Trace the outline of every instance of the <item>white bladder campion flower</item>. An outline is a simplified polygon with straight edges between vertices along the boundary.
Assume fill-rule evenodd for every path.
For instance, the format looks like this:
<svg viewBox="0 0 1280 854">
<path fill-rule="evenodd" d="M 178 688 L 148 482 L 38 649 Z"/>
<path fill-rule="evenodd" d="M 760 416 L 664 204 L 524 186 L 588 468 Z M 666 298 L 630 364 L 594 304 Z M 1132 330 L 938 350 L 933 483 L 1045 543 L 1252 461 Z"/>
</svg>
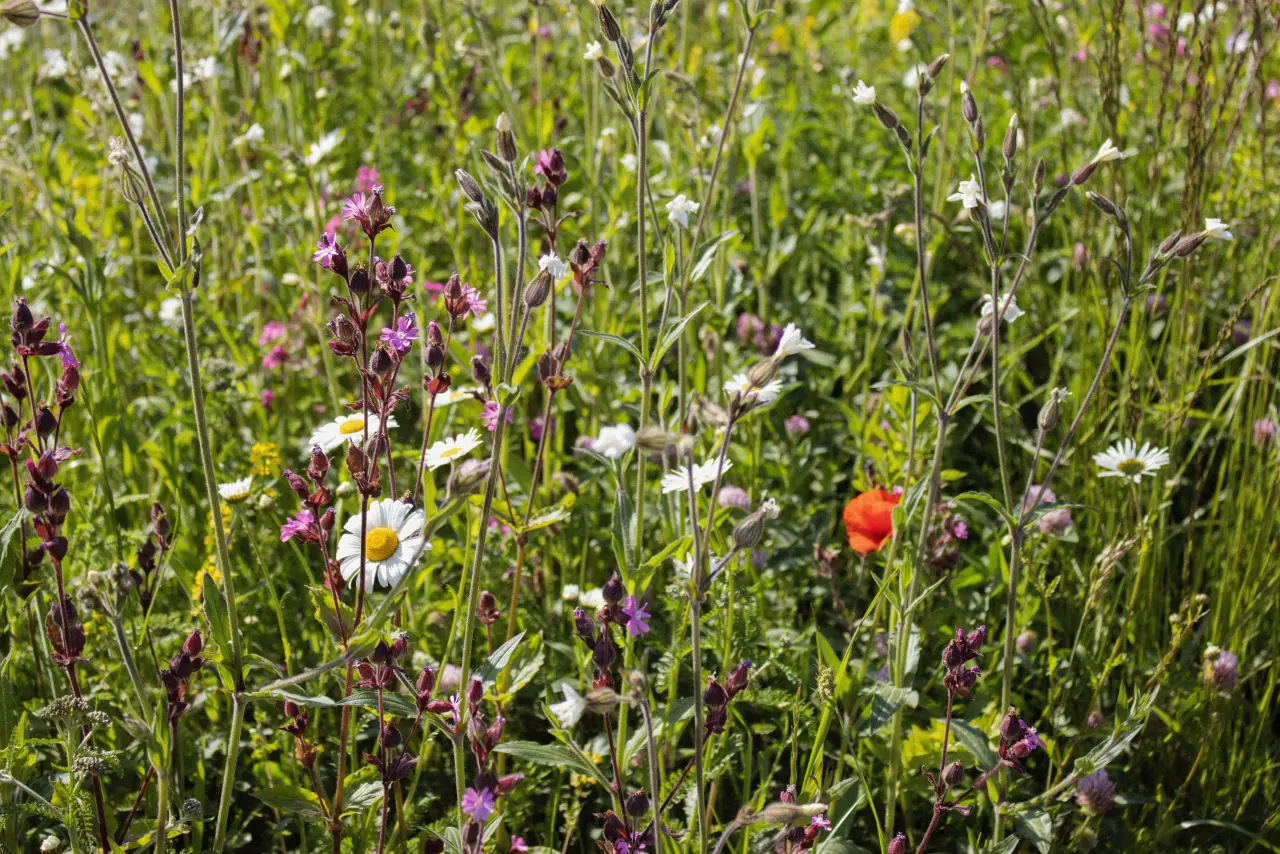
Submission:
<svg viewBox="0 0 1280 854">
<path fill-rule="evenodd" d="M 1221 220 L 1216 218 L 1206 218 L 1204 233 L 1210 238 L 1226 241 L 1231 241 L 1235 238 L 1233 234 L 1229 229 L 1229 225 Z"/>
<path fill-rule="evenodd" d="M 592 450 L 609 459 L 619 459 L 635 445 L 635 430 L 627 424 L 619 424 L 602 428 L 592 445 Z"/>
<path fill-rule="evenodd" d="M 570 729 L 578 722 L 586 708 L 586 700 L 568 682 L 562 682 L 559 686 L 564 696 L 564 700 L 558 703 L 550 704 L 549 708 L 560 724 L 563 729 Z"/>
<path fill-rule="evenodd" d="M 1159 448 L 1144 442 L 1140 449 L 1134 439 L 1126 439 L 1113 445 L 1104 452 L 1094 455 L 1094 462 L 1103 470 L 1098 474 L 1102 477 L 1119 477 L 1136 484 L 1145 476 L 1154 476 L 1157 470 L 1169 463 L 1170 459 L 1167 449 Z"/>
<path fill-rule="evenodd" d="M 425 521 L 425 514 L 406 503 L 391 498 L 370 503 L 364 528 L 365 574 L 365 592 L 371 592 L 376 584 L 390 587 L 399 582 L 423 552 L 430 549 L 430 544 L 423 542 L 422 531 Z M 349 583 L 356 581 L 360 575 L 362 522 L 360 514 L 352 514 L 347 520 L 335 555 L 340 564 L 343 577 Z"/>
<path fill-rule="evenodd" d="M 687 491 L 689 487 L 690 473 L 686 466 L 680 466 L 663 477 L 661 482 L 663 494 L 675 492 Z M 695 490 L 703 486 L 714 481 L 716 475 L 717 461 L 713 459 L 693 466 L 692 477 Z M 722 471 L 727 471 L 733 466 L 732 461 L 725 460 Z"/>
<path fill-rule="evenodd" d="M 1133 149 L 1121 151 L 1115 147 L 1111 139 L 1106 139 L 1100 149 L 1090 162 L 1094 164 L 1098 164 L 1123 159 L 1131 156 L 1137 151 Z"/>
<path fill-rule="evenodd" d="M 564 277 L 568 271 L 568 265 L 554 253 L 541 256 L 538 263 L 540 270 L 549 272 L 553 279 L 558 280 Z"/>
<path fill-rule="evenodd" d="M 1007 323 L 1012 323 L 1017 319 L 1026 313 L 1019 308 L 1016 302 L 1016 297 L 1011 296 L 1007 298 L 1002 297 L 1001 302 L 1004 307 L 1003 318 Z M 992 314 L 994 310 L 992 297 L 989 293 L 983 296 L 983 303 L 981 309 L 981 316 L 986 317 Z"/>
<path fill-rule="evenodd" d="M 788 323 L 784 329 L 778 345 L 773 355 L 773 359 L 779 359 L 817 347 L 814 343 L 805 339 L 800 330 L 794 323 Z"/>
<path fill-rule="evenodd" d="M 467 455 L 482 444 L 480 433 L 474 427 L 465 434 L 455 436 L 436 442 L 429 448 L 424 457 L 423 466 L 429 470 L 434 470 Z"/>
<path fill-rule="evenodd" d="M 862 80 L 858 80 L 854 89 L 853 98 L 854 103 L 861 105 L 868 105 L 873 104 L 876 100 L 876 91 L 874 87 L 866 85 Z"/>
<path fill-rule="evenodd" d="M 747 373 L 741 371 L 725 382 L 723 387 L 727 395 L 740 395 L 744 398 L 750 398 L 761 404 L 771 403 L 776 398 L 782 388 L 781 380 L 774 379 L 760 387 L 752 383 Z"/>
<path fill-rule="evenodd" d="M 583 59 L 589 61 L 598 61 L 604 57 L 603 49 L 600 43 L 595 41 L 588 42 L 583 54 Z"/>
<path fill-rule="evenodd" d="M 669 220 L 672 224 L 684 229 L 688 229 L 689 214 L 698 212 L 700 204 L 691 200 L 682 192 L 666 204 Z"/>
<path fill-rule="evenodd" d="M 250 495 L 252 486 L 252 475 L 235 481 L 218 485 L 219 496 L 229 503 L 238 503 L 243 501 Z"/>
<path fill-rule="evenodd" d="M 948 201 L 960 201 L 965 209 L 972 209 L 978 207 L 981 203 L 981 185 L 972 173 L 970 179 L 960 181 L 956 192 L 948 196 Z"/>
</svg>

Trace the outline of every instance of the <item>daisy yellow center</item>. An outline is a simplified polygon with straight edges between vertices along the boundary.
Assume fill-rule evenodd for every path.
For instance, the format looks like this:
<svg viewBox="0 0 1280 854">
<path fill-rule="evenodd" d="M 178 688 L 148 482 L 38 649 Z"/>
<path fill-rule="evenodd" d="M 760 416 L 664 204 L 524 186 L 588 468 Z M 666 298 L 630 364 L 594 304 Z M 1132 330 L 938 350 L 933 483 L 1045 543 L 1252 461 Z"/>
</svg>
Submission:
<svg viewBox="0 0 1280 854">
<path fill-rule="evenodd" d="M 395 551 L 399 544 L 399 537 L 394 529 L 387 527 L 377 527 L 367 533 L 365 542 L 367 558 L 374 561 L 383 561 L 389 558 Z"/>
<path fill-rule="evenodd" d="M 354 417 L 342 423 L 339 427 L 340 434 L 349 435 L 362 431 L 364 427 L 364 420 L 360 417 Z"/>
<path fill-rule="evenodd" d="M 464 450 L 459 446 L 454 446 L 443 449 L 439 454 L 439 458 L 443 460 L 447 460 L 460 454 Z"/>
<path fill-rule="evenodd" d="M 1136 475 L 1141 473 L 1146 470 L 1147 466 L 1143 461 L 1135 458 L 1129 458 L 1118 463 L 1116 467 L 1118 471 L 1125 475 Z"/>
</svg>

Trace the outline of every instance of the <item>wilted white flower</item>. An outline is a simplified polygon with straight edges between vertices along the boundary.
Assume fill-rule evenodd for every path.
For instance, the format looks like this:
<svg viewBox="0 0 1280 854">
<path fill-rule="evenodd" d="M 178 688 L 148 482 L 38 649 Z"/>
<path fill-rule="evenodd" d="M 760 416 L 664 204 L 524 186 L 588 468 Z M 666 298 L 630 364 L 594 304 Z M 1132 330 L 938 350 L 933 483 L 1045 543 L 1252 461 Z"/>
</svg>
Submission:
<svg viewBox="0 0 1280 854">
<path fill-rule="evenodd" d="M 628 424 L 619 424 L 602 428 L 599 434 L 594 440 L 592 450 L 610 459 L 619 459 L 635 445 L 635 431 Z"/>
<path fill-rule="evenodd" d="M 956 192 L 948 196 L 948 201 L 960 201 L 965 209 L 972 209 L 981 205 L 982 197 L 981 185 L 972 173 L 970 179 L 960 181 Z"/>
<path fill-rule="evenodd" d="M 1139 448 L 1133 439 L 1126 439 L 1121 442 L 1114 444 L 1104 452 L 1095 455 L 1093 459 L 1101 469 L 1100 477 L 1119 477 L 1137 484 L 1145 476 L 1154 476 L 1155 471 L 1169 463 L 1170 458 L 1167 450 L 1145 443 Z"/>
<path fill-rule="evenodd" d="M 594 41 L 587 43 L 583 56 L 584 60 L 591 61 L 600 60 L 605 56 L 601 44 L 598 42 Z"/>
<path fill-rule="evenodd" d="M 553 279 L 558 280 L 562 278 L 567 274 L 569 269 L 566 263 L 554 253 L 541 256 L 538 263 L 540 270 L 546 271 L 551 275 Z"/>
<path fill-rule="evenodd" d="M 1235 238 L 1230 230 L 1228 225 L 1221 220 L 1216 218 L 1207 218 L 1205 225 L 1205 233 L 1211 238 L 1227 241 L 1231 241 Z"/>
<path fill-rule="evenodd" d="M 875 102 L 876 98 L 876 91 L 874 87 L 866 85 L 862 80 L 858 80 L 854 90 L 853 99 L 854 103 L 861 105 L 869 105 Z"/>
<path fill-rule="evenodd" d="M 723 387 L 727 395 L 740 395 L 745 398 L 750 398 L 761 404 L 765 404 L 773 401 L 781 391 L 782 385 L 780 380 L 774 379 L 762 386 L 758 386 L 752 383 L 747 373 L 741 372 L 732 377 L 724 383 Z"/>
<path fill-rule="evenodd" d="M 805 339 L 797 326 L 793 323 L 788 323 L 784 329 L 778 345 L 773 355 L 774 360 L 797 354 L 805 350 L 814 349 L 816 345 Z"/>
<path fill-rule="evenodd" d="M 1004 307 L 1003 318 L 1007 323 L 1012 323 L 1017 319 L 1025 314 L 1018 306 L 1016 302 L 1016 297 L 1011 296 L 1006 299 L 1002 297 L 1001 302 Z M 981 309 L 981 317 L 987 317 L 993 313 L 993 301 L 990 293 L 983 296 L 983 303 Z"/>
<path fill-rule="evenodd" d="M 700 207 L 699 203 L 690 200 L 685 194 L 681 193 L 666 204 L 669 222 L 678 227 L 688 229 L 688 218 L 690 213 L 696 213 Z"/>
</svg>

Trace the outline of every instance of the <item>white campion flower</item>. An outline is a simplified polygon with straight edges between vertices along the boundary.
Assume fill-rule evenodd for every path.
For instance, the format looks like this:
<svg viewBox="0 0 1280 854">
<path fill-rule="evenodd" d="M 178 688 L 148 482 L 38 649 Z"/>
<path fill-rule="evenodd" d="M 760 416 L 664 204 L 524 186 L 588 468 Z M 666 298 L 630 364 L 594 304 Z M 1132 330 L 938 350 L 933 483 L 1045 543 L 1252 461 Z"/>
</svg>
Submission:
<svg viewBox="0 0 1280 854">
<path fill-rule="evenodd" d="M 903 85 L 908 89 L 913 90 L 918 88 L 921 76 L 927 74 L 927 65 L 920 63 L 915 63 L 904 75 L 902 81 Z"/>
<path fill-rule="evenodd" d="M 778 345 L 773 355 L 773 359 L 779 359 L 811 349 L 815 349 L 816 345 L 804 338 L 799 328 L 793 323 L 788 323 L 784 329 Z"/>
<path fill-rule="evenodd" d="M 549 705 L 549 709 L 559 722 L 562 729 L 571 729 L 580 719 L 586 708 L 586 700 L 568 682 L 562 682 L 559 686 L 564 696 L 563 701 Z"/>
<path fill-rule="evenodd" d="M 887 260 L 887 248 L 884 246 L 879 246 L 872 244 L 868 246 L 868 257 L 866 261 L 866 265 L 876 270 L 882 275 L 885 273 Z"/>
<path fill-rule="evenodd" d="M 317 4 L 309 9 L 305 17 L 305 25 L 307 29 L 314 31 L 320 31 L 326 29 L 333 21 L 335 14 L 331 8 L 322 4 Z"/>
<path fill-rule="evenodd" d="M 775 400 L 782 388 L 781 380 L 774 379 L 762 386 L 753 385 L 747 373 L 741 372 L 732 377 L 724 383 L 723 387 L 727 395 L 739 395 L 745 398 L 753 399 L 760 404 L 766 404 Z"/>
<path fill-rule="evenodd" d="M 1229 225 L 1221 220 L 1216 218 L 1206 218 L 1204 233 L 1210 238 L 1226 241 L 1231 241 L 1235 238 L 1233 234 L 1229 229 Z"/>
<path fill-rule="evenodd" d="M 544 255 L 539 258 L 539 269 L 548 272 L 554 280 L 559 280 L 565 276 L 568 272 L 568 265 L 554 253 L 548 255 Z"/>
<path fill-rule="evenodd" d="M 1133 149 L 1122 151 L 1115 147 L 1111 139 L 1107 139 L 1100 148 L 1090 162 L 1094 164 L 1098 164 L 1123 159 L 1131 156 L 1136 152 Z"/>
<path fill-rule="evenodd" d="M 306 166 L 315 167 L 325 160 L 337 147 L 342 139 L 343 131 L 339 129 L 322 135 L 317 141 L 310 146 L 304 160 Z"/>
<path fill-rule="evenodd" d="M 687 229 L 689 222 L 689 214 L 698 212 L 700 204 L 691 200 L 682 192 L 665 205 L 668 212 L 668 218 L 671 223 L 683 229 Z"/>
<path fill-rule="evenodd" d="M 630 425 L 624 424 L 603 427 L 594 441 L 591 449 L 609 459 L 619 459 L 635 445 L 635 431 Z"/>
<path fill-rule="evenodd" d="M 876 91 L 874 87 L 866 85 L 862 80 L 858 80 L 854 90 L 853 99 L 854 103 L 861 105 L 869 105 L 874 103 L 876 99 Z"/>
<path fill-rule="evenodd" d="M 948 201 L 960 201 L 966 210 L 978 207 L 981 202 L 982 193 L 980 184 L 972 172 L 970 179 L 960 181 L 956 192 L 948 196 Z"/>
<path fill-rule="evenodd" d="M 602 588 L 597 587 L 588 590 L 582 593 L 579 601 L 581 606 L 585 609 L 599 609 L 604 603 L 603 592 Z"/>
<path fill-rule="evenodd" d="M 1016 302 L 1016 297 L 1011 296 L 1006 299 L 1002 296 L 1001 301 L 1004 306 L 1003 319 L 1007 322 L 1011 324 L 1017 319 L 1025 314 L 1018 306 Z M 983 298 L 983 303 L 981 309 L 981 317 L 989 317 L 994 311 L 992 298 L 990 294 L 986 294 Z"/>
<path fill-rule="evenodd" d="M 43 69 L 43 76 L 48 79 L 58 79 L 64 77 L 70 70 L 69 64 L 60 50 L 54 49 L 45 49 L 43 53 L 44 64 Z"/>
<path fill-rule="evenodd" d="M 661 482 L 663 494 L 686 491 L 689 489 L 690 471 L 686 466 L 680 466 L 663 477 Z M 718 461 L 713 459 L 700 464 L 694 464 L 692 471 L 692 477 L 695 490 L 715 481 Z M 722 472 L 732 468 L 732 461 L 726 460 L 723 466 Z"/>
<path fill-rule="evenodd" d="M 238 147 L 243 146 L 254 147 L 261 143 L 265 138 L 265 130 L 260 124 L 254 123 L 241 134 L 232 140 L 233 147 Z"/>
<path fill-rule="evenodd" d="M 595 41 L 588 42 L 583 54 L 583 59 L 589 61 L 597 61 L 604 58 L 604 54 L 602 46 L 600 42 Z"/>
<path fill-rule="evenodd" d="M 1118 477 L 1136 484 L 1145 476 L 1154 477 L 1157 470 L 1170 462 L 1168 450 L 1145 443 L 1139 448 L 1133 439 L 1126 439 L 1113 445 L 1104 452 L 1094 455 L 1094 462 L 1103 470 L 1098 474 L 1102 477 Z"/>
</svg>

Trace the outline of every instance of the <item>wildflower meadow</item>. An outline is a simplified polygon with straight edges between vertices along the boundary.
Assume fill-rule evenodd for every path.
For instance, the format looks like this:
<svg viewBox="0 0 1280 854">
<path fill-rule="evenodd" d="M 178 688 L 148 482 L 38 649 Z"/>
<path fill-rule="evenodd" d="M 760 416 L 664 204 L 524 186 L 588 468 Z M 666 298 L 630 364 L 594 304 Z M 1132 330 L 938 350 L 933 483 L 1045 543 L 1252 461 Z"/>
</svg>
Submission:
<svg viewBox="0 0 1280 854">
<path fill-rule="evenodd" d="M 1280 5 L 1270 0 L 418 0 L 2 0 L 0 30 L 0 283 L 11 335 L 3 357 L 0 529 L 0 851 L 390 854 L 833 854 L 1280 851 L 1280 228 Z"/>
</svg>

